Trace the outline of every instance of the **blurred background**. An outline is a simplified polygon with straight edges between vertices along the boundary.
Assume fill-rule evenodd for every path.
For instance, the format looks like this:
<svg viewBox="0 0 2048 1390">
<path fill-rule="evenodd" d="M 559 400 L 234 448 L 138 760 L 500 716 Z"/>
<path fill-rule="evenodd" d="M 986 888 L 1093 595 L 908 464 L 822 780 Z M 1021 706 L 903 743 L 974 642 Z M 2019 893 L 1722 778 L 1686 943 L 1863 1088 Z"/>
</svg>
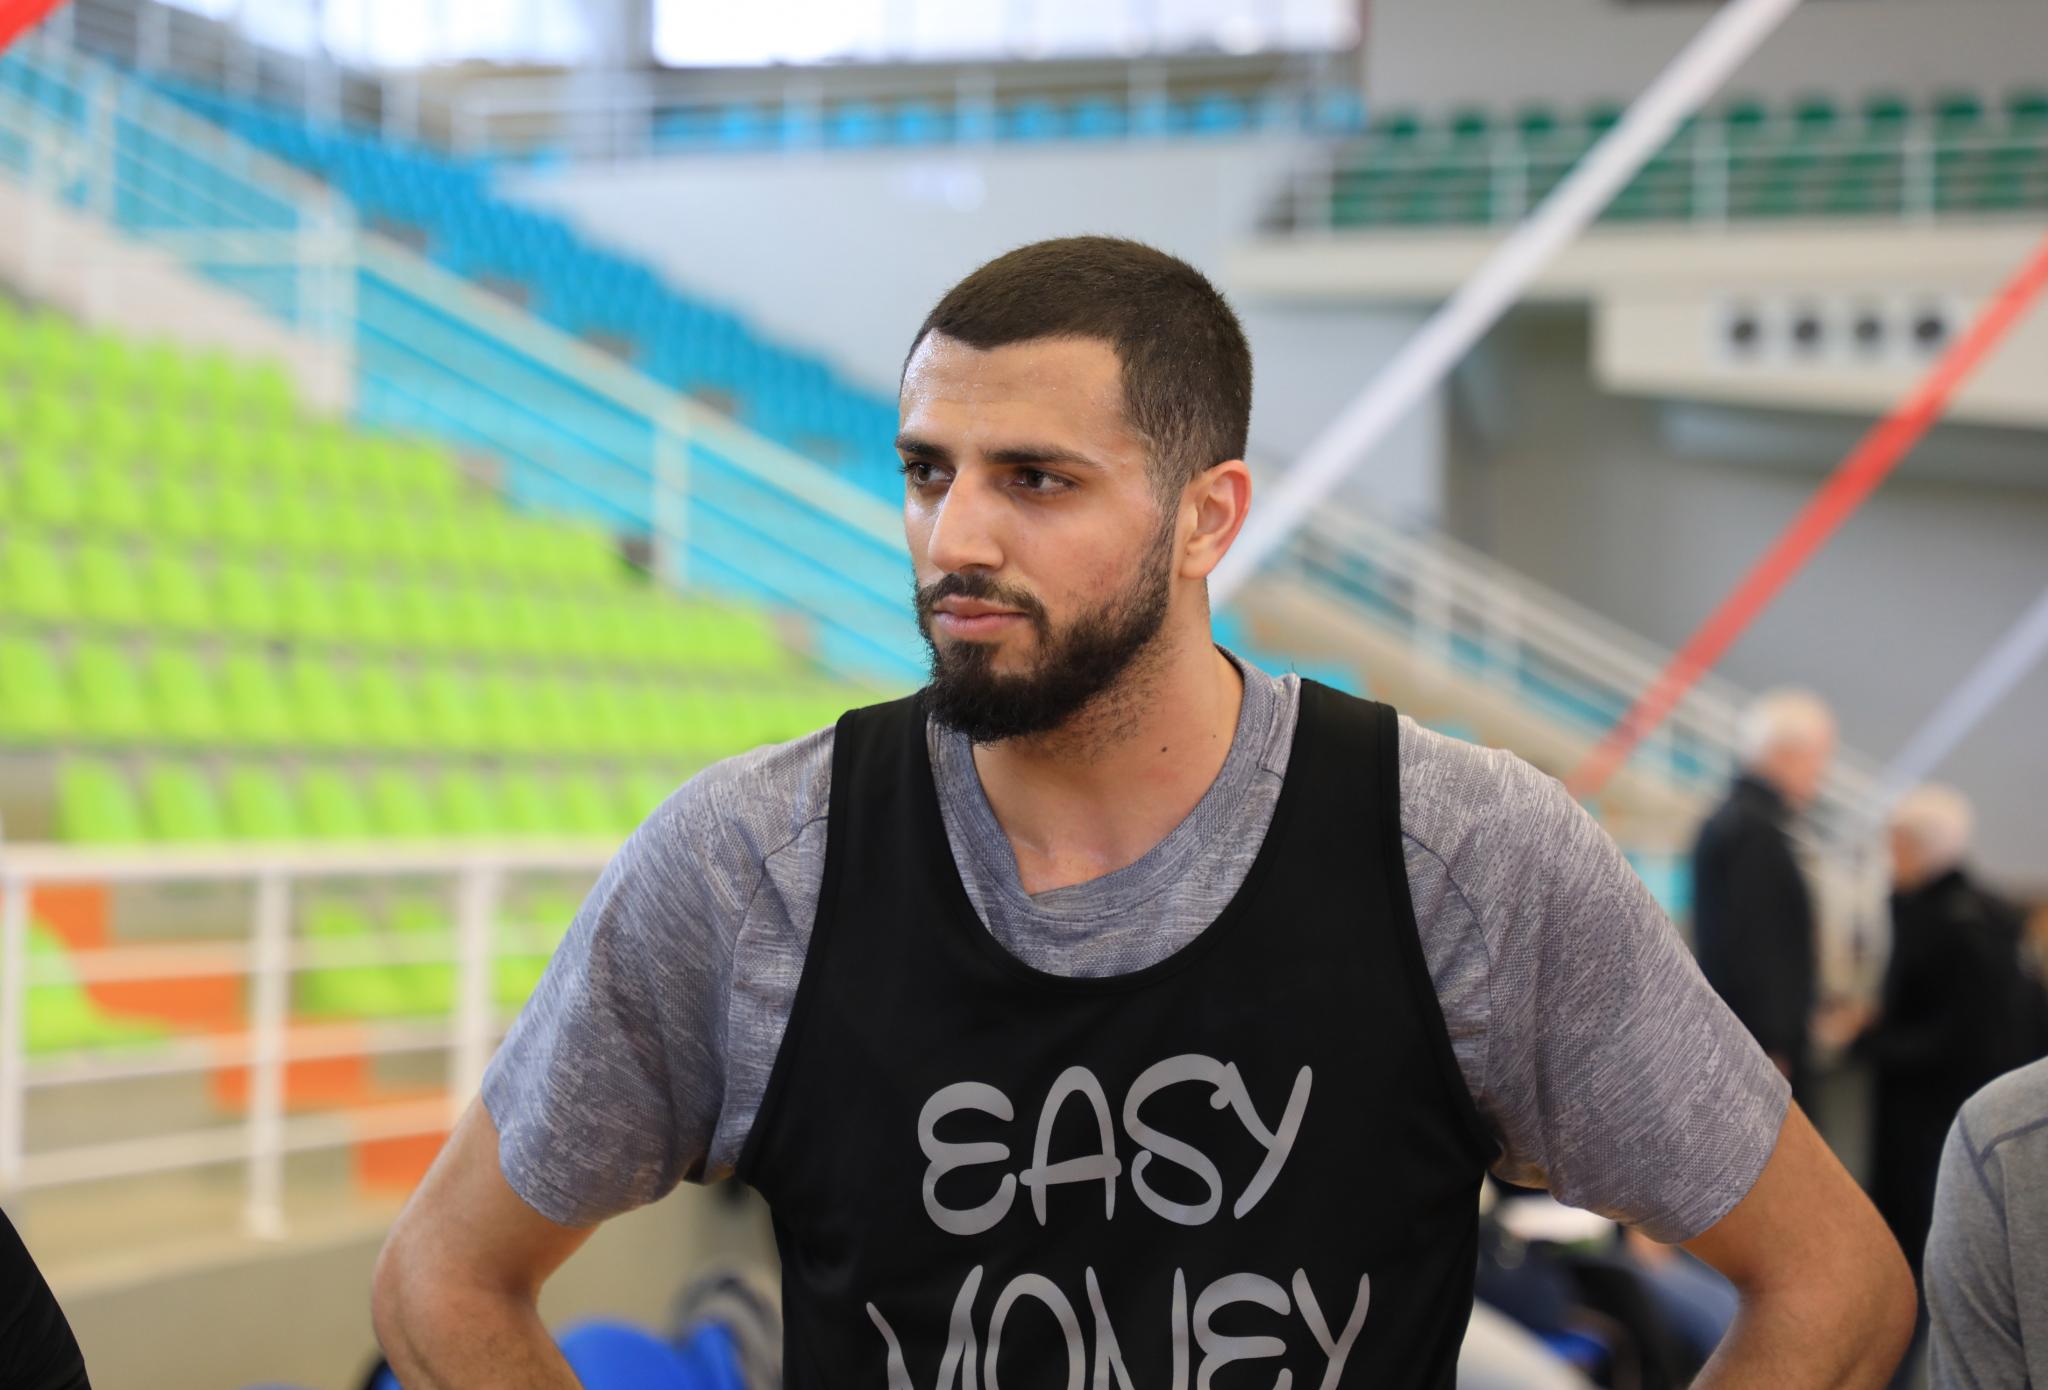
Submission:
<svg viewBox="0 0 2048 1390">
<path fill-rule="evenodd" d="M 49 10 L 0 55 L 0 1195 L 50 1278 L 102 1387 L 362 1386 L 375 1361 L 365 1290 L 375 1249 L 600 868 L 627 830 L 694 769 L 919 683 L 893 451 L 895 376 L 912 331 L 953 280 L 1016 243 L 1079 231 L 1132 235 L 1192 260 L 1233 299 L 1256 354 L 1253 467 L 1275 481 L 1578 162 L 1717 8 L 1698 0 L 81 0 Z M 1676 133 L 1218 615 L 1219 638 L 1253 661 L 1387 700 L 1433 727 L 1571 774 L 1853 446 L 1944 354 L 2048 229 L 2048 11 L 2035 0 L 1813 0 Z M 1741 716 L 1755 692 L 1797 685 L 1831 706 L 1842 745 L 1789 839 L 1809 888 L 1815 1006 L 1884 1013 L 1894 936 L 1887 766 L 2048 584 L 2048 314 L 2023 317 L 1918 448 L 1588 801 L 1683 931 L 1693 930 L 1694 837 L 1751 757 Z M 762 1213 L 736 1194 L 691 1188 L 605 1229 L 548 1289 L 551 1326 L 601 1318 L 695 1350 L 697 1385 L 765 1384 L 755 1286 L 772 1258 Z M 1970 866 L 2026 975 L 2048 924 L 2048 674 L 2030 668 L 1926 768 L 1966 797 L 1976 829 L 1937 869 Z M 1592 1278 L 1522 1326 L 1585 1384 L 1682 1384 Z M 1832 1143 L 1865 1176 L 1881 1068 L 1850 1027 L 1816 1033 L 1814 1106 Z M 1502 1240 L 1570 1251 L 1612 1233 L 1529 1220 Z"/>
</svg>

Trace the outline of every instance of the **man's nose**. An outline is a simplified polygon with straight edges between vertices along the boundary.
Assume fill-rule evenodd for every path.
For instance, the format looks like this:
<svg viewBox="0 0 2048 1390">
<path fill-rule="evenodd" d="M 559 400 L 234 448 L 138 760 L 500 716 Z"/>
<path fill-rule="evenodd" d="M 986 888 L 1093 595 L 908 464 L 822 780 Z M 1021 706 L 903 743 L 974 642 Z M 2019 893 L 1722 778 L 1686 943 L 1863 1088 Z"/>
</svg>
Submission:
<svg viewBox="0 0 2048 1390">
<path fill-rule="evenodd" d="M 955 478 L 938 508 L 927 543 L 927 562 L 944 573 L 955 573 L 976 569 L 992 570 L 1000 567 L 1004 555 L 1000 541 L 1001 501 L 990 484 L 968 476 Z"/>
</svg>

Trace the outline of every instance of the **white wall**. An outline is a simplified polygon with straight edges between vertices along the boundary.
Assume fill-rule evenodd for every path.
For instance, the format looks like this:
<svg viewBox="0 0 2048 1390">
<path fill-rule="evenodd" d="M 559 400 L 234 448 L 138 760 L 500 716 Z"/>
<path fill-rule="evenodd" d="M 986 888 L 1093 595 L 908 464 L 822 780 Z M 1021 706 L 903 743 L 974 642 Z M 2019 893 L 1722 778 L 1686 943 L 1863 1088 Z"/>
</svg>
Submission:
<svg viewBox="0 0 2048 1390">
<path fill-rule="evenodd" d="M 589 235 L 660 267 L 672 283 L 737 309 L 769 335 L 819 353 L 876 390 L 893 395 L 902 357 L 923 314 L 952 283 L 988 258 L 1033 239 L 1090 232 L 1129 235 L 1181 255 L 1220 280 L 1227 250 L 1249 233 L 1290 167 L 1312 149 L 1290 139 L 1126 142 L 908 153 L 886 151 L 658 160 L 614 169 L 590 167 L 519 176 L 505 191 L 569 217 Z M 1289 460 L 1412 331 L 1418 309 L 1238 303 L 1255 356 L 1254 453 L 1271 463 Z M 1433 517 L 1438 493 L 1438 411 L 1431 405 L 1388 446 L 1358 495 L 1402 517 Z"/>
<path fill-rule="evenodd" d="M 1588 380 L 1585 315 L 1562 310 L 1520 315 L 1493 337 L 1462 383 L 1450 428 L 1450 529 L 1536 579 L 1670 647 L 1678 645 L 1758 556 L 1867 423 L 1844 419 L 1816 429 L 1808 418 L 1774 431 L 1741 428 L 1739 416 L 1717 430 L 1696 411 L 1601 394 Z M 1888 758 L 2048 583 L 2048 488 L 2038 474 L 2026 485 L 2000 484 L 2004 461 L 2042 454 L 2041 436 L 1970 428 L 1935 433 L 1794 581 L 1724 659 L 1723 673 L 1751 689 L 1784 682 L 1809 683 L 1838 704 L 1847 741 L 1880 761 Z M 1984 859 L 2012 882 L 2048 889 L 2048 737 L 2048 670 L 2038 670 L 1939 771 L 1978 801 Z"/>
<path fill-rule="evenodd" d="M 1578 106 L 1591 99 L 1627 97 L 1640 90 L 1715 10 L 1712 3 L 1623 3 L 1619 0 L 1373 0 L 1369 11 L 1366 66 L 1368 98 L 1381 108 L 1411 106 L 1438 112 L 1469 102 L 1500 110 L 1531 100 Z M 1997 92 L 2014 85 L 2042 85 L 2048 44 L 2048 7 L 2039 0 L 1808 0 L 1734 79 L 1729 90 L 1782 98 L 1814 90 L 1853 99 L 1877 88 L 1924 96 L 1958 87 Z"/>
</svg>

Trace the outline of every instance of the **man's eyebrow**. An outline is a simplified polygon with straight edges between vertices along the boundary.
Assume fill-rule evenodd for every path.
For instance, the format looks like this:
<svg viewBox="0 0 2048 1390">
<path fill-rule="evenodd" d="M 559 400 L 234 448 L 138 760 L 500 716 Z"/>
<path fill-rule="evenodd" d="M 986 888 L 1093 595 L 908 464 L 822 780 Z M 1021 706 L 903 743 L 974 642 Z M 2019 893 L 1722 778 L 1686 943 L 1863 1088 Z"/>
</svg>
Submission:
<svg viewBox="0 0 2048 1390">
<path fill-rule="evenodd" d="M 945 461 L 950 458 L 950 452 L 942 446 L 917 436 L 904 432 L 897 435 L 893 444 L 899 453 L 915 458 Z"/>
<path fill-rule="evenodd" d="M 987 451 L 985 456 L 990 462 L 1010 466 L 1041 466 L 1049 464 L 1067 464 L 1098 472 L 1104 471 L 1104 465 L 1096 460 L 1066 447 L 1042 444 L 1017 444 Z"/>
</svg>

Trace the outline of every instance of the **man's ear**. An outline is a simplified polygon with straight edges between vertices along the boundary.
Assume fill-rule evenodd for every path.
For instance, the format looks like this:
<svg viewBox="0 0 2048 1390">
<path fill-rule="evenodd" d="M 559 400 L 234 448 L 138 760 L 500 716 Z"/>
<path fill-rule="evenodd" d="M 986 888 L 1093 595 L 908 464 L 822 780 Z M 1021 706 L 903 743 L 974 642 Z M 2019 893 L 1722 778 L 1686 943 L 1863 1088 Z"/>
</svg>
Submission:
<svg viewBox="0 0 2048 1390">
<path fill-rule="evenodd" d="M 1245 520 L 1251 502 L 1251 477 L 1247 464 L 1241 459 L 1217 463 L 1199 474 L 1185 487 L 1180 504 L 1184 520 L 1192 523 L 1180 551 L 1178 577 L 1196 580 L 1207 579 L 1229 550 Z"/>
</svg>

